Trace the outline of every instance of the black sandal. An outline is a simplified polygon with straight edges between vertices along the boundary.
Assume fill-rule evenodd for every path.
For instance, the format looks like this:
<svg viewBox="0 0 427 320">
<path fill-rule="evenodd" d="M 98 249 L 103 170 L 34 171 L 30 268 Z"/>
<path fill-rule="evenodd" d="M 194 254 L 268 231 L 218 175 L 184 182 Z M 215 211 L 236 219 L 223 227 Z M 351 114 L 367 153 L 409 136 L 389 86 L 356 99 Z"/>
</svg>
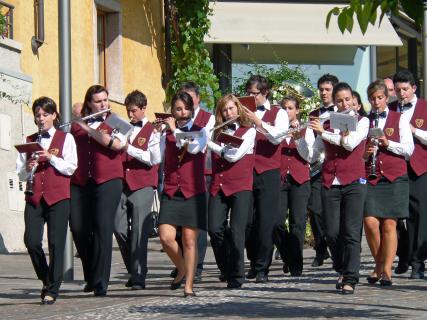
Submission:
<svg viewBox="0 0 427 320">
<path fill-rule="evenodd" d="M 354 294 L 355 289 L 355 285 L 353 284 L 346 283 L 342 285 L 342 289 L 341 290 L 342 294 L 346 295 L 350 294 Z M 351 288 L 352 289 L 344 288 L 347 286 Z"/>
<path fill-rule="evenodd" d="M 336 284 L 336 288 L 337 290 L 341 290 L 343 286 L 342 280 L 343 282 L 343 278 L 344 277 L 340 276 L 339 277 L 337 280 Z"/>
<path fill-rule="evenodd" d="M 367 280 L 369 284 L 373 284 L 377 283 L 380 279 L 376 276 L 369 276 L 365 279 Z"/>
<path fill-rule="evenodd" d="M 55 303 L 56 299 L 56 297 L 53 297 L 47 294 L 42 298 L 41 303 L 43 305 L 53 305 Z"/>
</svg>

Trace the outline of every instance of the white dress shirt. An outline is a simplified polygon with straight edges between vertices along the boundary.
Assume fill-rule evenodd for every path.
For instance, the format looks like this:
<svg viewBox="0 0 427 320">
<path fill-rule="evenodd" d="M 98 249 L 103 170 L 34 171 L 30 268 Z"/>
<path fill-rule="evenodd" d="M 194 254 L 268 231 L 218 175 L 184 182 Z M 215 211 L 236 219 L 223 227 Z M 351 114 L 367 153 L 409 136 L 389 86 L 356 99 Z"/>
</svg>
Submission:
<svg viewBox="0 0 427 320">
<path fill-rule="evenodd" d="M 313 158 L 313 147 L 315 140 L 314 131 L 310 128 L 306 128 L 304 137 L 300 137 L 300 138 L 294 141 L 298 152 L 301 157 L 305 160 L 310 163 Z M 287 144 L 291 141 L 291 137 L 286 137 Z"/>
<path fill-rule="evenodd" d="M 387 150 L 394 153 L 398 155 L 404 156 L 407 161 L 412 154 L 414 149 L 414 144 L 411 130 L 410 125 L 406 117 L 402 116 L 400 117 L 399 126 L 400 142 L 397 142 L 389 140 L 389 144 Z M 385 124 L 389 113 L 389 109 L 388 107 L 384 110 L 386 113 L 386 117 L 380 117 L 378 123 L 378 128 L 384 129 Z"/>
<path fill-rule="evenodd" d="M 272 144 L 277 145 L 281 143 L 285 138 L 284 132 L 288 131 L 289 126 L 289 122 L 287 112 L 281 108 L 278 112 L 274 121 L 274 125 L 268 124 L 262 120 L 262 129 L 266 132 L 265 134 L 267 138 Z M 267 110 L 271 110 L 271 106 L 269 100 L 265 100 L 267 101 L 263 104 L 266 110 L 256 110 L 255 115 L 261 120 Z"/>
<path fill-rule="evenodd" d="M 131 156 L 141 162 L 149 166 L 152 166 L 161 163 L 160 142 L 160 132 L 152 132 L 149 139 L 148 144 L 147 150 L 145 151 L 132 145 L 131 145 L 136 137 L 149 120 L 145 117 L 141 120 L 142 122 L 142 127 L 134 126 L 131 134 L 129 138 L 129 144 L 126 152 Z"/>
<path fill-rule="evenodd" d="M 59 172 L 64 175 L 69 176 L 73 174 L 77 167 L 77 151 L 75 142 L 74 138 L 71 134 L 67 133 L 65 139 L 62 152 L 62 158 L 52 155 L 49 163 Z M 16 171 L 21 182 L 28 180 L 30 172 L 26 170 L 26 162 L 27 160 L 26 153 L 20 153 L 17 158 L 16 165 Z M 43 136 L 40 143 L 44 150 L 48 150 L 56 131 L 57 130 L 53 127 L 48 130 L 50 137 L 45 139 Z M 27 143 L 26 139 L 24 139 L 24 143 Z"/>
<path fill-rule="evenodd" d="M 412 105 L 412 107 L 404 109 L 402 115 L 410 122 L 413 116 L 415 109 L 415 107 L 417 102 L 417 98 L 415 94 L 414 97 L 410 102 Z M 424 145 L 427 145 L 427 131 L 416 128 L 415 127 L 415 132 L 413 135 L 416 138 Z M 398 106 L 398 112 L 401 112 L 400 105 L 399 103 Z M 427 121 L 427 119 L 424 119 L 424 121 Z M 411 133 L 412 134 L 412 130 Z"/>
<path fill-rule="evenodd" d="M 325 130 L 322 134 L 317 136 L 313 146 L 313 157 L 312 162 L 317 161 L 320 157 L 322 152 L 324 152 L 324 141 L 326 141 L 337 146 L 341 146 L 348 151 L 352 151 L 363 141 L 365 141 L 369 131 L 369 118 L 364 117 L 359 120 L 355 131 L 351 131 L 348 135 L 342 138 L 338 129 L 333 129 L 333 132 L 327 131 Z M 332 184 L 335 185 L 341 185 L 337 177 L 336 176 Z"/>
<path fill-rule="evenodd" d="M 242 136 L 243 142 L 238 148 L 230 147 L 225 146 L 222 142 L 220 146 L 216 142 L 210 141 L 208 143 L 208 148 L 221 157 L 221 154 L 224 150 L 224 159 L 231 163 L 236 162 L 242 158 L 247 154 L 253 154 L 253 151 L 255 143 L 256 132 L 255 128 L 249 128 Z M 223 132 L 234 136 L 235 130 L 228 129 Z M 234 123 L 236 124 L 236 131 L 240 127 L 238 123 Z"/>
</svg>

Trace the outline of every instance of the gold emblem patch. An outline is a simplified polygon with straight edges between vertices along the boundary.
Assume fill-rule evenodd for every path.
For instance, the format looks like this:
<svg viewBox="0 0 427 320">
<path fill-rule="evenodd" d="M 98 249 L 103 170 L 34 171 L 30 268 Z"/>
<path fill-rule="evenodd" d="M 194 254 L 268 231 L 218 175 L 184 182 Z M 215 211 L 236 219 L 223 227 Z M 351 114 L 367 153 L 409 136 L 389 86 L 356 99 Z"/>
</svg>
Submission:
<svg viewBox="0 0 427 320">
<path fill-rule="evenodd" d="M 55 156 L 57 156 L 59 153 L 59 149 L 57 148 L 53 148 L 49 150 L 49 153 Z"/>
<path fill-rule="evenodd" d="M 394 132 L 394 128 L 386 128 L 384 131 L 386 135 L 390 137 L 391 136 L 392 136 Z"/>
<path fill-rule="evenodd" d="M 146 140 L 146 138 L 139 137 L 137 141 L 137 142 L 139 146 L 143 146 L 145 144 Z"/>
<path fill-rule="evenodd" d="M 424 119 L 417 119 L 416 118 L 415 123 L 417 127 L 417 128 L 421 128 L 422 127 L 424 123 Z"/>
</svg>

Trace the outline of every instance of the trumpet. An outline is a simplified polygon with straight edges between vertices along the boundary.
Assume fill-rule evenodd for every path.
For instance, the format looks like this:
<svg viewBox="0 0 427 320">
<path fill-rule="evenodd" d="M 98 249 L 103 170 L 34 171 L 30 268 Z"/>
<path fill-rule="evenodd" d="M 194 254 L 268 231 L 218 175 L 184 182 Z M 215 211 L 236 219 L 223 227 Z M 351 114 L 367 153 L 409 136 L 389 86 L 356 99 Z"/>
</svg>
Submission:
<svg viewBox="0 0 427 320">
<path fill-rule="evenodd" d="M 102 110 L 100 111 L 89 115 L 81 118 L 77 118 L 71 121 L 60 125 L 59 128 L 63 128 L 71 125 L 74 121 L 78 120 L 83 121 L 89 120 L 96 117 L 108 112 L 109 112 L 113 109 L 110 108 L 108 109 Z"/>
<path fill-rule="evenodd" d="M 27 180 L 26 189 L 24 193 L 25 195 L 29 195 L 30 196 L 34 195 L 33 189 L 35 172 L 36 172 L 38 166 L 38 162 L 40 157 L 38 153 L 34 152 L 30 157 L 35 159 L 35 163 L 31 170 L 30 174 Z M 38 127 L 38 131 L 37 142 L 40 143 L 42 138 L 42 132 L 43 124 L 39 124 Z"/>
</svg>

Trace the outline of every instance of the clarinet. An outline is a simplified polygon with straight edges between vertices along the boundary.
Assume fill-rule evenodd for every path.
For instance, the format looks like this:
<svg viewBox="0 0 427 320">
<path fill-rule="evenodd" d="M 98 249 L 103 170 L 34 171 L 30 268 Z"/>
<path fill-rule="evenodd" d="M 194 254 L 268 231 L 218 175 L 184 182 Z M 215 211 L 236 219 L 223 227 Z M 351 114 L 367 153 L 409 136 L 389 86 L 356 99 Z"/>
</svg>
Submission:
<svg viewBox="0 0 427 320">
<path fill-rule="evenodd" d="M 35 159 L 36 163 L 34 165 L 31 170 L 30 174 L 27 180 L 26 189 L 24 193 L 27 195 L 31 196 L 34 194 L 33 190 L 34 176 L 38 166 L 38 161 L 40 156 L 36 153 L 34 153 L 30 156 Z M 38 127 L 38 131 L 37 142 L 41 144 L 42 134 L 42 130 L 43 126 L 41 123 Z"/>
<path fill-rule="evenodd" d="M 371 140 L 374 144 L 375 148 L 375 150 L 371 157 L 370 170 L 368 177 L 369 180 L 373 180 L 377 178 L 377 154 L 379 142 L 378 137 L 377 139 L 376 137 Z M 379 113 L 377 109 L 374 114 L 374 127 L 378 129 L 379 117 Z"/>
</svg>

